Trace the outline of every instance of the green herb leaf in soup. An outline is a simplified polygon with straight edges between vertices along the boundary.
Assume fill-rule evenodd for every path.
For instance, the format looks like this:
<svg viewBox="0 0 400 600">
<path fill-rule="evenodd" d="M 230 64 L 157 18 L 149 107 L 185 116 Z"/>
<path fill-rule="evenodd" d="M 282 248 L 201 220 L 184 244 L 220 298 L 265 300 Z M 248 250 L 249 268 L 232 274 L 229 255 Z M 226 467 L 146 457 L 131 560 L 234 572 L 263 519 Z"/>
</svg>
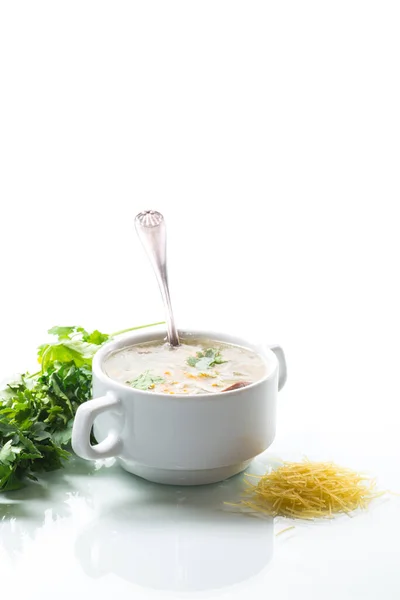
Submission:
<svg viewBox="0 0 400 600">
<path fill-rule="evenodd" d="M 149 371 L 144 371 L 146 372 L 140 374 L 139 376 L 132 380 L 127 382 L 127 384 L 136 389 L 144 390 L 145 391 L 154 388 L 156 384 L 162 383 L 165 381 L 164 378 L 153 374 Z"/>
<path fill-rule="evenodd" d="M 172 348 L 161 339 L 121 348 L 109 354 L 103 365 L 104 372 L 112 379 L 134 388 L 155 393 L 179 395 L 215 394 L 240 383 L 253 383 L 264 377 L 267 370 L 267 366 L 262 356 L 250 349 L 216 340 L 181 336 L 179 347 Z"/>
<path fill-rule="evenodd" d="M 209 348 L 204 351 L 197 352 L 195 357 L 190 356 L 187 360 L 187 364 L 190 366 L 195 367 L 201 371 L 203 371 L 218 364 L 222 364 L 226 362 L 222 358 L 221 351 L 211 348 Z"/>
</svg>

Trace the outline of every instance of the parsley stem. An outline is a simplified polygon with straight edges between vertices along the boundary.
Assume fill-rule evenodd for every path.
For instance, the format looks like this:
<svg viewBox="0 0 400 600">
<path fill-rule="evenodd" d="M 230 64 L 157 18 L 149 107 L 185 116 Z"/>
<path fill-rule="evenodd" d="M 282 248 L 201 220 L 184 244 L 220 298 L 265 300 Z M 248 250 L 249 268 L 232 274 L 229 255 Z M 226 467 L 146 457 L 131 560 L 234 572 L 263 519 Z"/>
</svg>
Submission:
<svg viewBox="0 0 400 600">
<path fill-rule="evenodd" d="M 27 378 L 31 378 L 35 377 L 39 375 L 41 375 L 42 371 L 40 369 L 39 371 L 33 374 L 26 375 Z"/>
<path fill-rule="evenodd" d="M 121 330 L 118 331 L 111 334 L 110 337 L 114 337 L 118 335 L 132 331 L 137 330 L 144 328 L 151 327 L 164 324 L 166 322 L 164 321 L 162 322 L 158 322 L 150 324 L 138 326 L 133 327 Z"/>
</svg>

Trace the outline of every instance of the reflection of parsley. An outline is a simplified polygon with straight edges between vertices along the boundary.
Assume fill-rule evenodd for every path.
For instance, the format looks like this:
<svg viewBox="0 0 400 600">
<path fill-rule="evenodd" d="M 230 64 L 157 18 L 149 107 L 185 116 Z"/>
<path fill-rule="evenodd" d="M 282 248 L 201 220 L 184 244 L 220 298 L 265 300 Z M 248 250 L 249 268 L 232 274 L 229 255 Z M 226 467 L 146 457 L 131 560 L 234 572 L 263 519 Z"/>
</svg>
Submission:
<svg viewBox="0 0 400 600">
<path fill-rule="evenodd" d="M 127 384 L 136 389 L 145 390 L 154 389 L 155 384 L 162 383 L 165 381 L 162 377 L 156 375 L 152 375 L 150 371 L 148 370 L 141 374 L 131 381 L 127 381 Z"/>
<path fill-rule="evenodd" d="M 208 348 L 203 352 L 197 352 L 195 357 L 189 357 L 187 360 L 187 364 L 198 369 L 202 371 L 218 364 L 221 364 L 225 362 L 222 358 L 220 351 L 212 348 Z"/>
</svg>

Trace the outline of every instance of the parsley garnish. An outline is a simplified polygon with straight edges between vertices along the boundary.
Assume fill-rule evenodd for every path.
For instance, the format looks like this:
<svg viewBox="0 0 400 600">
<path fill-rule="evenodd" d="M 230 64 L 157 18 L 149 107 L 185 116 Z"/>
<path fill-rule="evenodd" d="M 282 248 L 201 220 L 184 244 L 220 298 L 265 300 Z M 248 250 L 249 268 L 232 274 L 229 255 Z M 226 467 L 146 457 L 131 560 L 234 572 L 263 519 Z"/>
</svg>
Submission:
<svg viewBox="0 0 400 600">
<path fill-rule="evenodd" d="M 91 366 L 93 356 L 99 347 L 114 336 L 129 330 L 109 335 L 96 330 L 90 333 L 81 327 L 54 327 L 48 332 L 57 337 L 56 341 L 42 345 L 38 350 L 38 359 L 41 364 L 41 371 L 33 375 L 25 374 L 16 381 L 8 384 L 0 393 L 0 492 L 18 489 L 24 486 L 26 479 L 36 480 L 36 473 L 57 469 L 63 466 L 63 461 L 70 457 L 69 447 L 74 416 L 79 405 L 91 398 L 92 376 Z"/>
<path fill-rule="evenodd" d="M 162 377 L 153 374 L 148 370 L 137 376 L 135 379 L 125 382 L 129 385 L 134 388 L 142 390 L 148 390 L 154 388 L 155 385 L 159 383 L 164 383 L 165 379 Z"/>
<path fill-rule="evenodd" d="M 212 348 L 208 348 L 203 352 L 197 352 L 195 357 L 189 357 L 187 360 L 187 364 L 190 366 L 195 367 L 201 371 L 203 371 L 218 364 L 226 363 L 222 358 L 220 351 Z"/>
</svg>

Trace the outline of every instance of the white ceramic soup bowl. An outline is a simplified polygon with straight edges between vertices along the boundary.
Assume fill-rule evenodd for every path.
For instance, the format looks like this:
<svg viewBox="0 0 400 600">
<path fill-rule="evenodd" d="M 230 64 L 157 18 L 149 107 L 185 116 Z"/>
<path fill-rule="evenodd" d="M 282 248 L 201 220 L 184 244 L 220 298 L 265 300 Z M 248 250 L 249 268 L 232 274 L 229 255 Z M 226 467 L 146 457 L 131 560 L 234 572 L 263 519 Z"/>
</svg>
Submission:
<svg viewBox="0 0 400 600">
<path fill-rule="evenodd" d="M 136 332 L 106 344 L 95 355 L 93 361 L 93 399 L 81 405 L 76 414 L 72 435 L 72 446 L 76 454 L 88 460 L 114 457 L 125 470 L 153 482 L 177 485 L 195 485 L 212 483 L 223 480 L 244 470 L 251 460 L 269 447 L 275 438 L 277 394 L 286 381 L 286 363 L 281 347 L 255 344 L 244 339 L 223 333 L 190 330 L 179 332 L 184 337 L 203 338 L 243 346 L 259 353 L 266 360 L 267 372 L 262 379 L 245 387 L 233 391 L 195 395 L 168 395 L 130 388 L 108 377 L 103 368 L 107 356 L 116 350 L 139 343 L 164 339 L 166 333 Z M 92 445 L 90 439 L 92 427 L 98 444 Z"/>
</svg>

